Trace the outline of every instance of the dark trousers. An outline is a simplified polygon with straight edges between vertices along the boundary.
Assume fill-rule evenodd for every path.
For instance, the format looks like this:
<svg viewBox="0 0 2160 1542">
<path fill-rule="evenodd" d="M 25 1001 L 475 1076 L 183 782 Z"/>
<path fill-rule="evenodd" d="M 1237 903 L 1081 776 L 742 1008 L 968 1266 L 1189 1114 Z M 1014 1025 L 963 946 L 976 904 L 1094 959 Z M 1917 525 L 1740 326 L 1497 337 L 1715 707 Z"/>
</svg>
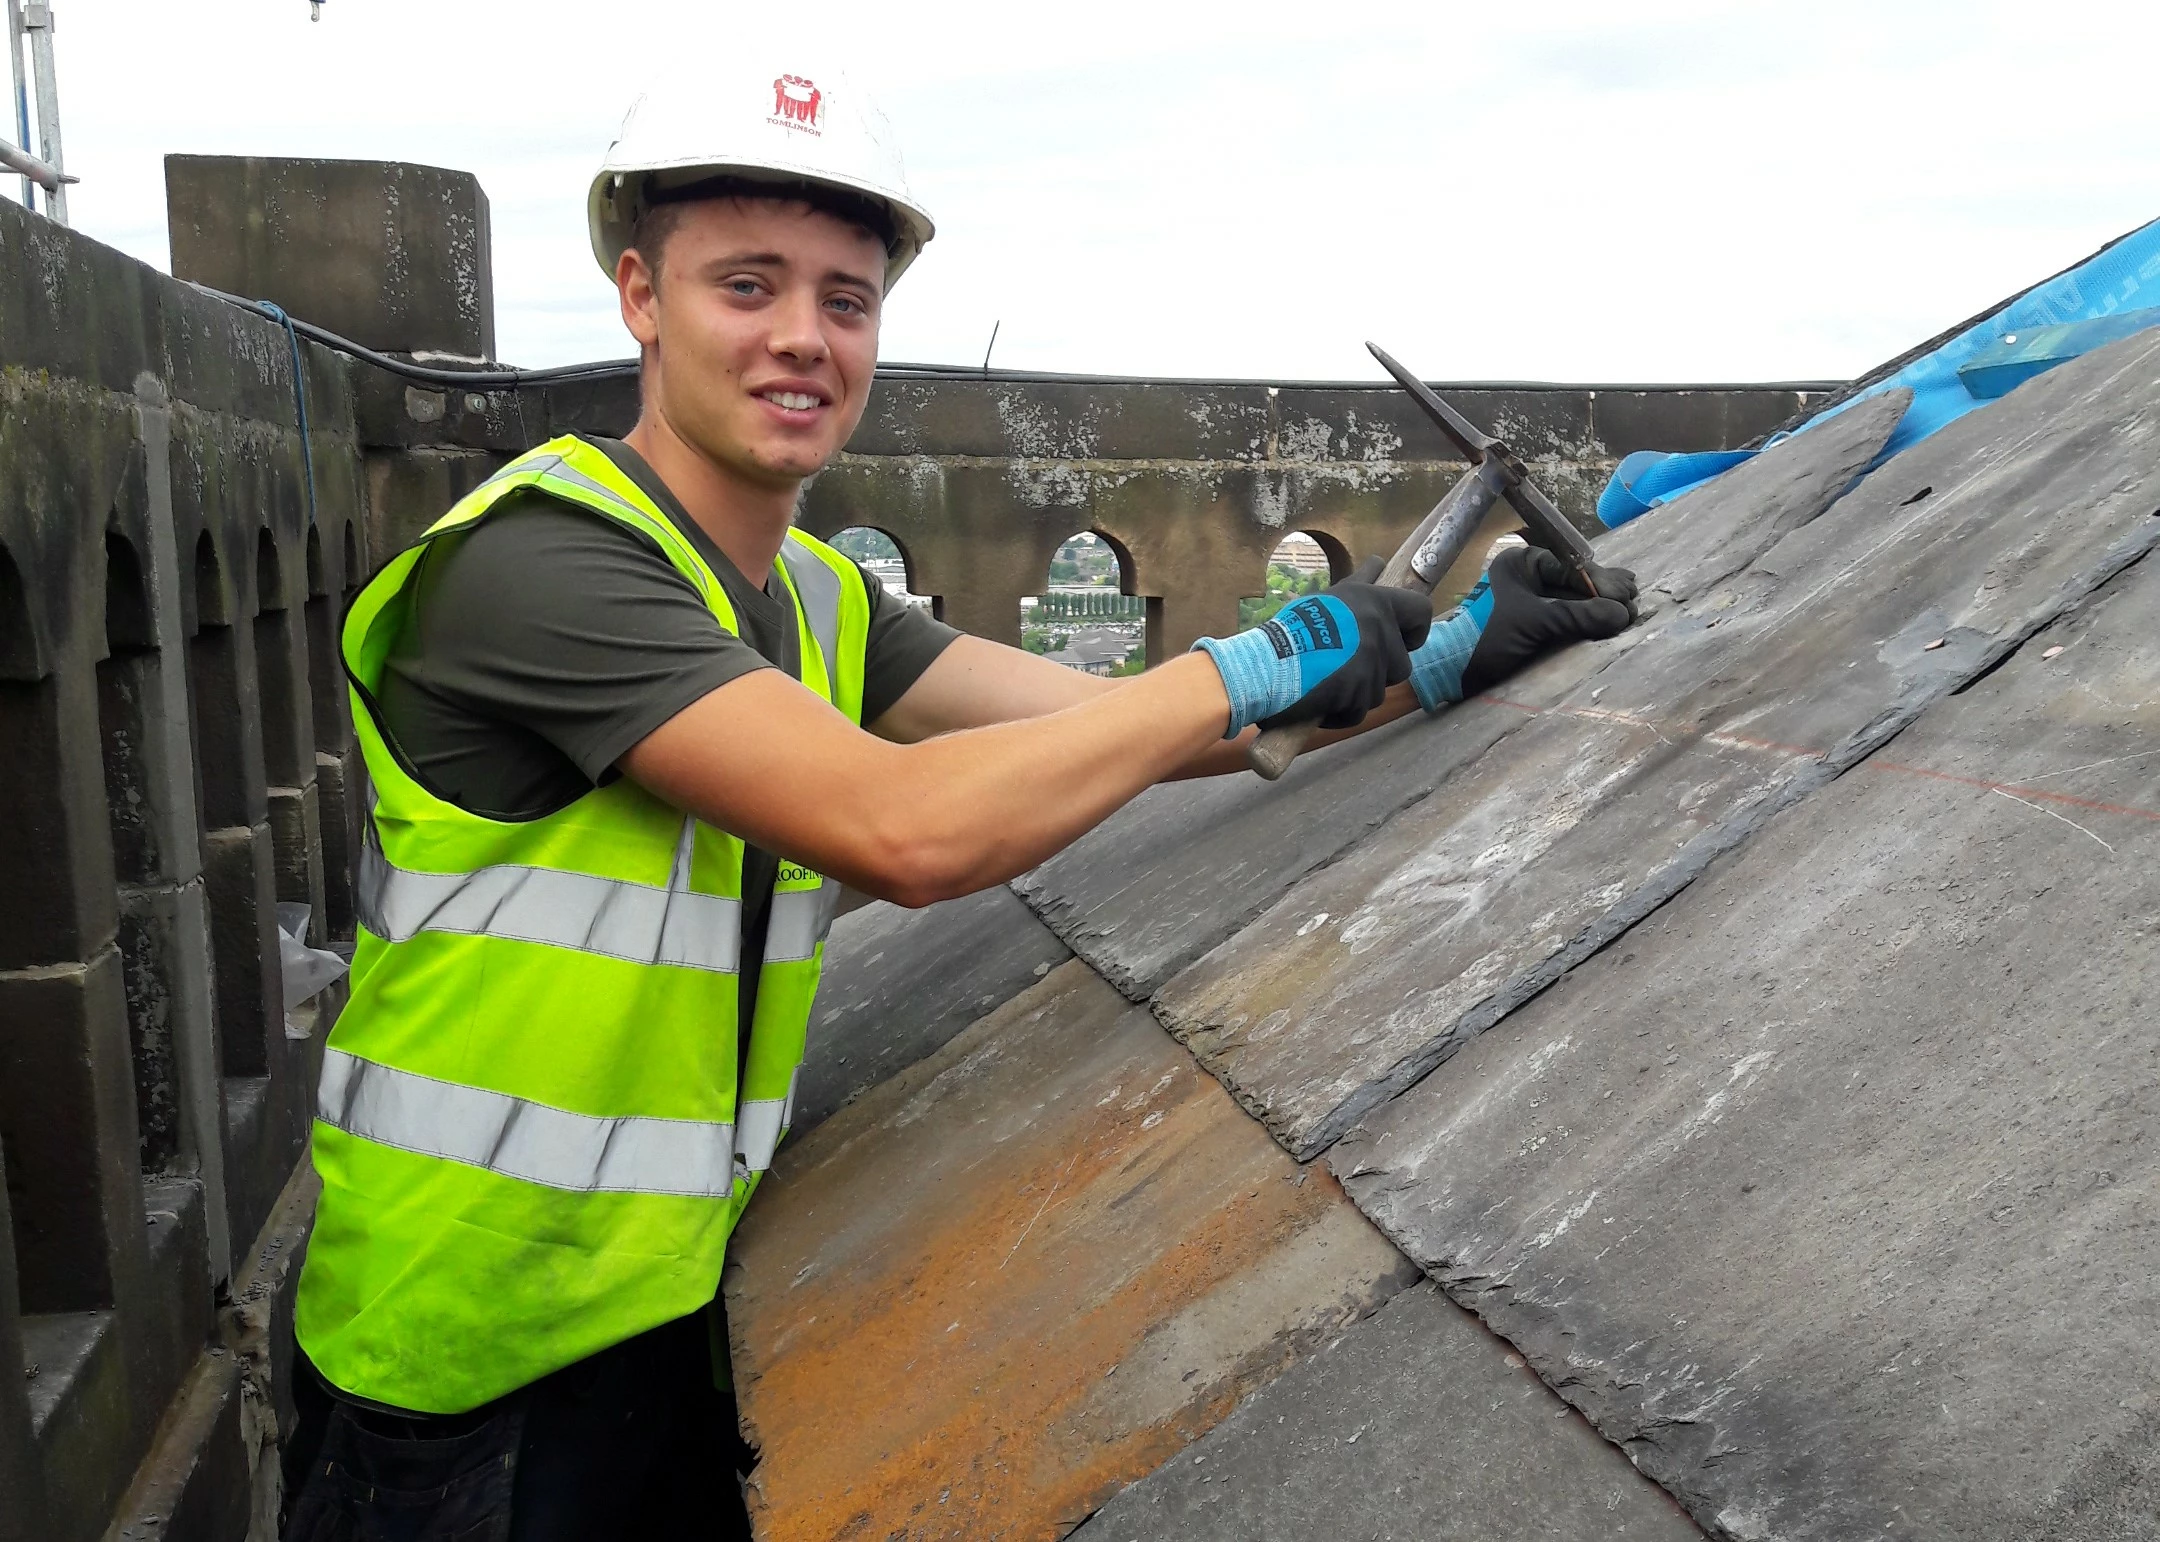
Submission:
<svg viewBox="0 0 2160 1542">
<path fill-rule="evenodd" d="M 396 1415 L 335 1399 L 304 1356 L 298 1356 L 294 1389 L 300 1417 L 285 1458 L 288 1503 L 283 1542 L 586 1542 L 620 1538 L 746 1540 L 751 1537 L 738 1479 L 755 1456 L 740 1440 L 732 1391 L 713 1387 L 713 1334 L 726 1343 L 715 1306 L 600 1352 L 482 1408 L 454 1416 Z"/>
</svg>

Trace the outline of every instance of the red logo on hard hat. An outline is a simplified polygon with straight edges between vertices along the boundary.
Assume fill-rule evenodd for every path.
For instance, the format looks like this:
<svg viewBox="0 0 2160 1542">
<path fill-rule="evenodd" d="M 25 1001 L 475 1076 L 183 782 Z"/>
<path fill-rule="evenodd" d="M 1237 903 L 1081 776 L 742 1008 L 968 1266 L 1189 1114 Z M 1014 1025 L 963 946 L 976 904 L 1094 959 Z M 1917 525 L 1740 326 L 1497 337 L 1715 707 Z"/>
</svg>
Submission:
<svg viewBox="0 0 2160 1542">
<path fill-rule="evenodd" d="M 821 134 L 823 95 L 810 79 L 793 75 L 784 75 L 774 80 L 775 103 L 770 122 L 789 128 Z"/>
</svg>

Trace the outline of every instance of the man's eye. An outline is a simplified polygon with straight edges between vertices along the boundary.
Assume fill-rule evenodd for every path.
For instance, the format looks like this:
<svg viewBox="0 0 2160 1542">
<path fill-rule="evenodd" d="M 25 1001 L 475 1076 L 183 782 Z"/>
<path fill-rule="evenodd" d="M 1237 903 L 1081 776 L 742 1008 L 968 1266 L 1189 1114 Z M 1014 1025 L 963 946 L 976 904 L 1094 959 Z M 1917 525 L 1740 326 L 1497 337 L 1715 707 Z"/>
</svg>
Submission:
<svg viewBox="0 0 2160 1542">
<path fill-rule="evenodd" d="M 828 302 L 833 308 L 849 314 L 859 314 L 863 308 L 859 303 L 850 297 L 842 296 L 837 296 Z"/>
<path fill-rule="evenodd" d="M 753 297 L 759 292 L 759 286 L 755 280 L 745 279 L 731 280 L 728 287 L 736 294 L 746 297 Z"/>
</svg>

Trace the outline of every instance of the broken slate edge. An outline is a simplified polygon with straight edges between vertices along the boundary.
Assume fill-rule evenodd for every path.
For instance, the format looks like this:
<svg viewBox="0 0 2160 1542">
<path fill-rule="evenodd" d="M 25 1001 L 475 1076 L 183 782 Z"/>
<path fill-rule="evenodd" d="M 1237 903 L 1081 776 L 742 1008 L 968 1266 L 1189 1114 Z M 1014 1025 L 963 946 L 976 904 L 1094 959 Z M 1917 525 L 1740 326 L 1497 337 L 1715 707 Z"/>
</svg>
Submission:
<svg viewBox="0 0 2160 1542">
<path fill-rule="evenodd" d="M 2160 930 L 2152 923 L 2150 874 L 2160 854 L 2160 758 L 2136 752 L 2160 736 L 2160 563 L 2146 559 L 2036 639 L 2080 660 L 2074 681 L 2032 645 L 1772 824 L 1667 907 L 1349 1134 L 1327 1158 L 1359 1205 L 1716 1535 L 1805 1539 L 1952 1535 L 1984 1542 L 2155 1535 L 2160 1503 L 2160 1268 L 2160 1038 Z"/>
<path fill-rule="evenodd" d="M 1317 1538 L 1415 1537 L 1423 1542 L 1482 1542 L 1512 1538 L 1559 1538 L 1577 1542 L 1684 1542 L 1702 1535 L 1682 1511 L 1544 1386 L 1509 1347 L 1427 1283 L 1407 1291 L 1251 1397 L 1211 1432 L 1111 1501 L 1075 1534 L 1079 1542 L 1307 1542 Z"/>
<path fill-rule="evenodd" d="M 2087 356 L 1970 415 L 1907 452 L 1735 576 L 1602 650 L 1603 664 L 1553 707 L 1515 703 L 1534 718 L 1163 987 L 1153 1003 L 1159 1017 L 1302 1160 L 1328 1147 L 1346 1128 L 1650 914 L 1776 814 L 1892 739 L 1931 703 L 1970 683 L 2160 539 L 2159 341 L 2147 337 Z"/>
<path fill-rule="evenodd" d="M 1774 445 L 1711 482 L 1627 524 L 1598 543 L 1599 561 L 1636 570 L 1647 613 L 1687 599 L 1738 572 L 1789 532 L 1815 520 L 1864 476 L 1891 437 L 1912 401 L 1912 391 L 1901 388 L 1863 402 Z"/>
<path fill-rule="evenodd" d="M 1327 1172 L 1297 1167 L 1151 1020 L 1075 959 L 784 1149 L 731 1246 L 726 1289 L 744 1431 L 762 1451 L 751 1496 L 763 1542 L 857 1534 L 984 1538 L 1056 1535 L 1201 1434 L 1249 1392 L 1413 1282 L 1417 1272 L 1353 1207 Z"/>
<path fill-rule="evenodd" d="M 1068 950 L 1002 886 L 914 911 L 875 901 L 836 919 L 826 942 L 821 980 L 811 1023 L 791 1137 L 797 1140 L 849 1099 L 928 1055 L 968 1025 L 1027 988 L 1071 956 Z"/>
</svg>

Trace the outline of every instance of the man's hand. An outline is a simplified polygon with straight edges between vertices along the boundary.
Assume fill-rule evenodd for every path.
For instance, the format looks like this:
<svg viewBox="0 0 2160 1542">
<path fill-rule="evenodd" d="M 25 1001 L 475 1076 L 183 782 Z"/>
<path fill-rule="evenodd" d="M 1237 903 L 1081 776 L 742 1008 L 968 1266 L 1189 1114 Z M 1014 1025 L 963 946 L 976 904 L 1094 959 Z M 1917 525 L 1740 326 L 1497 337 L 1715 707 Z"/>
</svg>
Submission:
<svg viewBox="0 0 2160 1542">
<path fill-rule="evenodd" d="M 1202 638 L 1193 646 L 1211 656 L 1222 675 L 1231 706 L 1225 737 L 1233 737 L 1253 723 L 1265 727 L 1317 719 L 1323 728 L 1351 728 L 1381 703 L 1389 687 L 1402 683 L 1411 674 L 1411 651 L 1425 642 L 1431 623 L 1430 600 L 1415 591 L 1373 585 L 1379 564 L 1372 563 L 1320 594 L 1290 602 L 1274 619 L 1227 639 Z"/>
<path fill-rule="evenodd" d="M 1556 556 L 1538 547 L 1504 551 L 1463 604 L 1436 623 L 1429 639 L 1413 656 L 1412 685 L 1428 713 L 1484 691 L 1567 643 L 1615 636 L 1633 621 L 1636 580 L 1629 570 L 1591 565 L 1597 597 L 1589 597 L 1577 574 Z"/>
</svg>

